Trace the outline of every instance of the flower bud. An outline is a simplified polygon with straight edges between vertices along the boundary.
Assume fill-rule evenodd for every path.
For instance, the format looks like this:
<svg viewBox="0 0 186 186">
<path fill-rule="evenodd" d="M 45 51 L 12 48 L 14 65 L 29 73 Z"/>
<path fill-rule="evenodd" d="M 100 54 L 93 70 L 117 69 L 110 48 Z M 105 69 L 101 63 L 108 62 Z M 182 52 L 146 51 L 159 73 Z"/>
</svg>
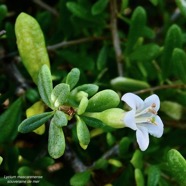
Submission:
<svg viewBox="0 0 186 186">
<path fill-rule="evenodd" d="M 105 124 L 111 127 L 116 128 L 121 128 L 125 127 L 125 125 L 123 119 L 125 115 L 125 111 L 119 108 L 112 108 L 101 112 L 87 113 L 85 113 L 85 117 L 86 116 L 98 119 L 100 120 Z"/>
</svg>

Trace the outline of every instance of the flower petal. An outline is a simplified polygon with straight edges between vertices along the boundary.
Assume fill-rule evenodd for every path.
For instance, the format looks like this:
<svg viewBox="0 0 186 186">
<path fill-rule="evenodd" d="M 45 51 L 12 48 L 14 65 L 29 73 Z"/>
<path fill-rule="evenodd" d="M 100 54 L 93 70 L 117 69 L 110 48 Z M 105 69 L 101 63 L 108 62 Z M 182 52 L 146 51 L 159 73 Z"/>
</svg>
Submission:
<svg viewBox="0 0 186 186">
<path fill-rule="evenodd" d="M 148 97 L 144 100 L 145 108 L 151 106 L 154 102 L 156 106 L 155 105 L 155 110 L 158 111 L 160 107 L 160 102 L 159 97 L 155 94 L 152 95 Z"/>
<path fill-rule="evenodd" d="M 121 99 L 122 100 L 128 104 L 132 109 L 139 110 L 143 108 L 144 104 L 143 100 L 138 96 L 132 93 L 127 93 L 123 95 Z"/>
<path fill-rule="evenodd" d="M 149 123 L 141 123 L 137 125 L 143 127 L 147 128 L 148 132 L 153 136 L 159 138 L 163 135 L 163 130 L 164 128 L 163 123 L 160 117 L 159 116 L 155 116 L 155 124 Z"/>
<path fill-rule="evenodd" d="M 125 126 L 130 128 L 134 130 L 138 129 L 137 128 L 135 121 L 135 110 L 130 110 L 132 111 L 126 112 L 124 119 L 124 122 Z"/>
<path fill-rule="evenodd" d="M 137 131 L 136 132 L 136 136 L 138 144 L 141 150 L 144 151 L 146 150 L 149 144 L 149 137 L 147 128 L 143 127 L 138 127 Z"/>
</svg>

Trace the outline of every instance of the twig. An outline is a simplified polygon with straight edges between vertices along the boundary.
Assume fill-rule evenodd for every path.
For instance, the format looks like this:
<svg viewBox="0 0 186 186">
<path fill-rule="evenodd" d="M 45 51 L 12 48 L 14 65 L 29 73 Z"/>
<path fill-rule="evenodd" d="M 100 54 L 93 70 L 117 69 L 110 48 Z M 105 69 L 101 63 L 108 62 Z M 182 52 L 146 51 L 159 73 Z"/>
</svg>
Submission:
<svg viewBox="0 0 186 186">
<path fill-rule="evenodd" d="M 82 38 L 70 41 L 65 41 L 58 43 L 54 45 L 49 46 L 46 48 L 50 51 L 51 51 L 55 50 L 59 48 L 66 47 L 82 43 L 84 43 L 97 40 L 103 40 L 108 38 L 102 37 L 85 37 L 87 38 Z"/>
<path fill-rule="evenodd" d="M 44 9 L 45 9 L 50 12 L 55 16 L 58 17 L 59 15 L 59 13 L 54 9 L 47 4 L 40 0 L 33 0 L 34 3 L 37 4 Z"/>
<path fill-rule="evenodd" d="M 117 3 L 116 5 L 117 1 L 115 0 L 110 0 L 110 4 L 111 16 L 110 25 L 112 36 L 113 43 L 116 59 L 118 72 L 119 76 L 123 76 L 123 58 L 122 51 L 120 45 L 120 41 L 118 33 L 117 22 Z"/>
<path fill-rule="evenodd" d="M 107 159 L 111 157 L 112 156 L 117 155 L 119 152 L 119 145 L 117 144 L 115 145 L 110 149 L 102 155 L 103 160 L 104 159 Z"/>
<path fill-rule="evenodd" d="M 136 94 L 141 94 L 149 92 L 151 92 L 164 89 L 169 89 L 173 88 L 176 89 L 180 89 L 181 88 L 186 89 L 186 84 L 176 84 L 172 85 L 162 85 L 150 88 L 144 89 L 138 91 L 132 92 Z"/>
<path fill-rule="evenodd" d="M 164 124 L 168 127 L 178 128 L 181 129 L 186 130 L 186 126 L 185 121 L 164 121 Z"/>
<path fill-rule="evenodd" d="M 73 168 L 74 172 L 82 172 L 88 169 L 87 166 L 85 166 L 81 160 L 80 160 L 76 154 L 71 148 L 67 142 L 66 145 L 66 150 L 65 148 L 64 158 L 70 163 L 72 168 Z"/>
</svg>

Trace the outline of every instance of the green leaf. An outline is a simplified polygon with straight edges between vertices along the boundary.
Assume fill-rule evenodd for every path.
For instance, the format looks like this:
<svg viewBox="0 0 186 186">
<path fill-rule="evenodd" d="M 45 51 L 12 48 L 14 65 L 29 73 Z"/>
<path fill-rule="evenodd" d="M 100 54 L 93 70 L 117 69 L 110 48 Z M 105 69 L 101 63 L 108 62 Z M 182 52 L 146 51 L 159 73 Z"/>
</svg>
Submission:
<svg viewBox="0 0 186 186">
<path fill-rule="evenodd" d="M 182 116 L 184 108 L 184 107 L 176 102 L 168 101 L 163 101 L 162 103 L 161 101 L 161 105 L 160 110 L 162 111 L 170 117 L 176 120 L 180 120 Z"/>
<path fill-rule="evenodd" d="M 131 164 L 135 167 L 133 168 L 142 169 L 143 165 L 143 155 L 141 151 L 140 150 L 136 150 L 133 155 L 132 159 L 130 160 Z"/>
<path fill-rule="evenodd" d="M 108 160 L 104 159 L 105 158 L 101 158 L 97 160 L 94 164 L 93 168 L 96 169 L 103 169 L 107 168 L 108 164 Z"/>
<path fill-rule="evenodd" d="M 0 115 L 0 127 L 1 131 L 0 136 L 0 143 L 2 143 L 14 140 L 17 134 L 17 130 L 19 119 L 20 121 L 20 116 L 22 103 L 22 99 L 20 98 L 10 105 L 10 106 L 7 110 Z"/>
<path fill-rule="evenodd" d="M 150 0 L 151 3 L 155 6 L 157 6 L 159 2 L 159 0 Z"/>
<path fill-rule="evenodd" d="M 185 0 L 177 0 L 175 1 L 177 5 L 180 10 L 181 14 L 185 17 L 186 17 L 186 4 Z"/>
<path fill-rule="evenodd" d="M 136 186 L 144 186 L 145 185 L 144 182 L 144 177 L 142 171 L 140 169 L 136 168 L 135 171 L 135 176 Z"/>
<path fill-rule="evenodd" d="M 111 132 L 107 132 L 106 138 L 107 142 L 108 145 L 111 146 L 115 144 L 116 142 L 116 137 L 115 139 L 114 134 L 113 136 Z"/>
<path fill-rule="evenodd" d="M 160 47 L 158 45 L 154 44 L 147 44 L 136 48 L 130 55 L 131 56 L 129 56 L 131 60 L 135 60 L 143 62 L 145 61 L 149 61 L 152 60 L 157 57 L 160 51 Z"/>
<path fill-rule="evenodd" d="M 76 173 L 70 180 L 70 185 L 73 186 L 85 186 L 88 182 L 90 180 L 91 172 L 89 171 L 83 171 L 85 172 Z"/>
<path fill-rule="evenodd" d="M 78 80 L 79 82 L 80 72 L 78 68 L 73 68 L 68 74 L 66 79 L 66 83 L 69 84 L 70 88 L 70 89 L 75 88 L 73 87 L 77 84 Z"/>
<path fill-rule="evenodd" d="M 51 100 L 55 108 L 57 108 L 67 102 L 68 97 L 70 93 L 70 86 L 64 83 L 63 83 L 56 85 L 53 90 L 51 96 Z"/>
<path fill-rule="evenodd" d="M 105 66 L 107 58 L 108 52 L 107 47 L 105 46 L 103 46 L 100 51 L 98 57 L 97 62 L 97 66 L 98 70 L 102 70 Z"/>
<path fill-rule="evenodd" d="M 0 23 L 1 25 L 1 21 L 7 16 L 8 10 L 6 5 L 0 5 Z"/>
<path fill-rule="evenodd" d="M 87 96 L 92 96 L 98 91 L 99 87 L 97 85 L 93 84 L 85 84 L 81 85 L 72 90 L 71 94 L 74 95 L 75 95 L 79 92 L 82 91 L 87 93 L 89 95 Z"/>
<path fill-rule="evenodd" d="M 33 171 L 30 167 L 26 166 L 23 166 L 19 168 L 17 172 L 19 176 L 28 176 L 33 175 Z"/>
<path fill-rule="evenodd" d="M 43 65 L 40 70 L 39 72 L 38 79 L 38 89 L 41 97 L 44 103 L 50 107 L 51 107 L 51 96 L 53 87 L 51 75 L 50 70 L 47 65 Z"/>
<path fill-rule="evenodd" d="M 19 164 L 19 148 L 15 146 L 9 146 L 7 145 L 5 150 L 6 154 L 6 164 L 8 171 L 10 175 L 15 175 L 17 174 L 17 170 L 20 165 Z"/>
<path fill-rule="evenodd" d="M 41 114 L 35 115 L 33 116 L 28 118 L 23 121 L 22 122 L 19 126 L 18 129 L 19 132 L 23 133 L 27 133 L 32 131 L 36 129 L 42 125 L 42 124 L 46 122 L 53 116 L 53 112 L 46 112 Z"/>
<path fill-rule="evenodd" d="M 137 7 L 134 11 L 132 15 L 129 31 L 127 44 L 126 47 L 126 53 L 128 54 L 133 50 L 136 43 L 139 37 L 143 36 L 144 33 L 143 33 L 146 23 L 146 13 L 145 9 L 139 6 L 140 7 Z"/>
<path fill-rule="evenodd" d="M 167 158 L 168 164 L 170 171 L 172 174 L 172 175 L 177 181 L 180 185 L 181 186 L 185 186 L 186 184 L 186 161 L 182 155 L 176 150 L 174 149 L 172 149 L 168 151 Z"/>
<path fill-rule="evenodd" d="M 172 71 L 171 69 L 172 67 L 172 55 L 174 48 L 181 48 L 182 46 L 183 41 L 182 40 L 182 33 L 180 27 L 175 24 L 173 24 L 169 29 L 166 35 L 165 41 L 163 54 L 162 57 L 162 70 L 163 78 L 165 79 L 169 76 Z"/>
<path fill-rule="evenodd" d="M 119 168 L 123 166 L 121 161 L 120 161 L 116 159 L 109 159 L 108 162 L 110 164 L 118 168 Z"/>
<path fill-rule="evenodd" d="M 175 48 L 173 52 L 172 59 L 175 71 L 176 71 L 176 75 L 180 78 L 180 81 L 181 79 L 183 83 L 186 83 L 186 54 L 182 49 L 176 48 Z"/>
<path fill-rule="evenodd" d="M 150 166 L 148 169 L 148 175 L 147 186 L 157 186 L 159 182 L 160 178 L 160 175 L 161 173 L 158 167 L 156 166 Z"/>
<path fill-rule="evenodd" d="M 107 89 L 99 92 L 89 99 L 88 105 L 86 111 L 89 112 L 98 112 L 111 108 L 117 107 L 120 101 L 120 99 L 117 93 L 112 90 Z"/>
<path fill-rule="evenodd" d="M 81 5 L 75 2 L 67 2 L 66 5 L 69 10 L 76 16 L 83 19 L 87 20 L 87 13 L 88 13 L 87 9 L 86 9 Z"/>
<path fill-rule="evenodd" d="M 142 89 L 150 88 L 149 84 L 147 82 L 134 79 L 123 77 L 118 77 L 116 78 L 111 80 L 111 84 L 113 88 L 120 91 L 131 92 L 136 91 Z"/>
<path fill-rule="evenodd" d="M 44 169 L 45 169 L 50 166 L 54 164 L 55 162 L 55 160 L 50 157 L 44 156 L 46 157 L 42 157 L 38 159 L 38 160 L 34 162 L 34 166 L 37 166 L 37 168 Z"/>
<path fill-rule="evenodd" d="M 127 152 L 129 148 L 129 146 L 131 142 L 131 141 L 129 137 L 123 137 L 119 143 L 119 153 L 122 158 Z"/>
<path fill-rule="evenodd" d="M 64 60 L 66 60 L 68 63 L 73 65 L 82 70 L 94 70 L 95 63 L 93 58 L 89 55 L 85 54 L 87 53 L 82 52 L 78 52 L 70 50 L 62 50 L 60 54 Z"/>
<path fill-rule="evenodd" d="M 81 117 L 85 122 L 88 126 L 96 128 L 106 128 L 107 126 L 101 121 L 95 118 L 93 118 L 85 116 L 81 116 Z"/>
<path fill-rule="evenodd" d="M 108 4 L 109 1 L 107 0 L 97 0 L 93 5 L 91 11 L 93 15 L 96 15 L 102 13 Z"/>
<path fill-rule="evenodd" d="M 48 146 L 48 150 L 49 154 L 52 158 L 56 159 L 62 156 L 64 152 L 65 148 L 65 140 L 63 131 L 61 127 L 56 126 L 56 124 L 51 121 L 49 129 Z"/>
<path fill-rule="evenodd" d="M 79 142 L 80 146 L 85 150 L 87 148 L 90 141 L 90 134 L 88 128 L 83 120 L 78 116 L 76 116 L 77 120 L 76 131 L 77 129 L 77 135 Z"/>
<path fill-rule="evenodd" d="M 2 164 L 3 160 L 3 159 L 0 155 L 0 166 Z"/>
<path fill-rule="evenodd" d="M 54 114 L 54 115 L 52 119 L 52 121 L 56 126 L 61 127 L 66 126 L 68 122 L 67 118 L 64 112 L 60 111 L 57 110 Z"/>
<path fill-rule="evenodd" d="M 15 31 L 17 40 L 17 44 L 20 55 L 23 63 L 33 80 L 37 85 L 38 81 L 38 74 L 41 67 L 45 64 L 50 68 L 50 64 L 48 55 L 45 44 L 45 40 L 41 29 L 38 23 L 34 18 L 29 15 L 25 13 L 20 13 L 16 20 L 15 27 Z"/>
<path fill-rule="evenodd" d="M 87 97 L 83 97 L 80 102 L 79 106 L 78 107 L 77 114 L 80 115 L 84 113 L 88 105 L 88 98 Z"/>
</svg>

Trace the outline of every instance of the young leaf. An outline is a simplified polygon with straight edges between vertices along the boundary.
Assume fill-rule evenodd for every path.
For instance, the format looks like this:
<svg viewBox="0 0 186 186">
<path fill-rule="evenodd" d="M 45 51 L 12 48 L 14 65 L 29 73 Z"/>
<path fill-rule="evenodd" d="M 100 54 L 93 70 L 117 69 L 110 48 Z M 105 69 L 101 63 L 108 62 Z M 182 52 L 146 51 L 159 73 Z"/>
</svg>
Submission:
<svg viewBox="0 0 186 186">
<path fill-rule="evenodd" d="M 118 77 L 116 78 L 111 80 L 111 84 L 114 89 L 127 92 L 130 92 L 142 89 L 145 89 L 150 87 L 148 83 L 147 82 L 134 79 L 123 77 Z"/>
<path fill-rule="evenodd" d="M 142 171 L 140 169 L 136 168 L 135 171 L 135 176 L 136 186 L 145 186 L 144 181 L 144 177 Z"/>
<path fill-rule="evenodd" d="M 61 127 L 56 126 L 56 124 L 51 121 L 49 129 L 48 146 L 48 150 L 49 154 L 52 158 L 56 159 L 62 156 L 64 152 L 65 148 L 65 140 L 63 131 Z"/>
<path fill-rule="evenodd" d="M 22 122 L 19 126 L 18 129 L 19 132 L 23 133 L 27 133 L 32 131 L 36 129 L 41 126 L 41 125 L 47 121 L 52 117 L 53 113 L 54 112 L 47 112 L 40 114 L 32 116 L 33 117 L 28 118 L 23 121 Z"/>
<path fill-rule="evenodd" d="M 17 44 L 20 55 L 24 65 L 27 70 L 36 84 L 38 83 L 38 74 L 41 67 L 45 64 L 50 68 L 50 64 L 48 54 L 46 49 L 44 37 L 41 29 L 38 23 L 34 18 L 29 15 L 25 13 L 20 13 L 16 20 L 15 27 L 15 31 L 17 40 Z"/>
<path fill-rule="evenodd" d="M 80 102 L 79 106 L 78 107 L 77 114 L 80 115 L 84 113 L 88 105 L 88 98 L 87 97 L 83 97 Z"/>
<path fill-rule="evenodd" d="M 136 150 L 133 155 L 132 159 L 130 160 L 131 164 L 135 167 L 134 168 L 142 169 L 143 165 L 143 155 L 141 151 L 137 150 Z"/>
<path fill-rule="evenodd" d="M 175 48 L 173 52 L 172 59 L 173 63 L 176 73 L 176 74 L 180 79 L 180 81 L 181 79 L 183 83 L 186 83 L 186 54 L 182 49 L 176 48 Z"/>
<path fill-rule="evenodd" d="M 62 105 L 66 102 L 67 102 L 67 99 L 70 93 L 70 86 L 64 83 L 63 83 L 56 85 L 53 90 L 51 95 L 51 99 L 52 103 L 53 104 L 55 108 L 57 108 Z"/>
<path fill-rule="evenodd" d="M 85 84 L 81 85 L 72 90 L 71 94 L 74 96 L 75 95 L 79 92 L 82 91 L 86 92 L 88 95 L 88 96 L 92 96 L 98 91 L 99 87 L 97 85 L 93 84 Z"/>
<path fill-rule="evenodd" d="M 180 185 L 181 186 L 185 186 L 186 184 L 186 161 L 182 155 L 176 150 L 174 149 L 172 149 L 168 151 L 167 157 L 168 165 L 173 177 L 177 180 Z"/>
<path fill-rule="evenodd" d="M 76 128 L 77 126 L 76 130 L 77 128 L 77 135 L 79 142 L 80 146 L 85 150 L 87 148 L 90 141 L 90 134 L 88 128 L 83 120 L 78 116 L 77 117 L 77 123 Z"/>
<path fill-rule="evenodd" d="M 172 64 L 172 59 L 171 61 L 172 55 L 174 48 L 181 48 L 182 44 L 182 34 L 181 30 L 178 25 L 173 24 L 169 29 L 166 35 L 165 41 L 163 54 L 162 59 L 162 70 L 163 78 L 165 79 L 169 76 L 172 71 L 171 72 Z"/>
<path fill-rule="evenodd" d="M 108 90 L 104 90 L 99 92 L 89 99 L 88 105 L 86 111 L 89 112 L 99 112 L 110 108 L 117 107 L 120 101 L 120 99 L 117 93 L 112 90 L 106 89 Z"/>
<path fill-rule="evenodd" d="M 56 126 L 61 127 L 66 126 L 68 122 L 66 115 L 65 116 L 64 112 L 60 111 L 57 110 L 54 115 L 52 119 L 52 121 Z"/>
<path fill-rule="evenodd" d="M 91 174 L 90 171 L 86 171 L 84 172 L 76 173 L 70 180 L 70 185 L 73 186 L 82 186 L 87 184 L 90 179 Z"/>
<path fill-rule="evenodd" d="M 47 65 L 43 65 L 40 70 L 39 72 L 38 79 L 38 89 L 41 97 L 44 103 L 50 107 L 51 109 L 51 96 L 53 87 L 51 75 L 50 70 Z"/>
<path fill-rule="evenodd" d="M 129 146 L 131 142 L 130 138 L 128 137 L 123 137 L 119 143 L 119 154 L 123 157 L 125 155 L 129 148 Z"/>
<path fill-rule="evenodd" d="M 95 4 L 93 5 L 91 10 L 92 14 L 92 15 L 96 15 L 102 13 L 106 7 L 109 1 L 107 0 L 97 0 Z"/>
<path fill-rule="evenodd" d="M 18 99 L 12 104 L 10 106 L 7 110 L 0 115 L 0 128 L 2 132 L 1 131 L 0 138 L 0 143 L 2 143 L 8 141 L 12 141 L 14 139 L 17 134 L 17 130 L 18 124 L 20 117 L 21 108 L 22 102 L 22 98 Z"/>
<path fill-rule="evenodd" d="M 70 88 L 70 89 L 75 88 L 73 87 L 77 84 L 78 80 L 79 82 L 80 72 L 78 68 L 73 68 L 68 74 L 66 78 L 66 84 L 69 84 Z"/>
<path fill-rule="evenodd" d="M 0 155 L 0 166 L 2 164 L 3 160 L 3 159 Z"/>
</svg>

